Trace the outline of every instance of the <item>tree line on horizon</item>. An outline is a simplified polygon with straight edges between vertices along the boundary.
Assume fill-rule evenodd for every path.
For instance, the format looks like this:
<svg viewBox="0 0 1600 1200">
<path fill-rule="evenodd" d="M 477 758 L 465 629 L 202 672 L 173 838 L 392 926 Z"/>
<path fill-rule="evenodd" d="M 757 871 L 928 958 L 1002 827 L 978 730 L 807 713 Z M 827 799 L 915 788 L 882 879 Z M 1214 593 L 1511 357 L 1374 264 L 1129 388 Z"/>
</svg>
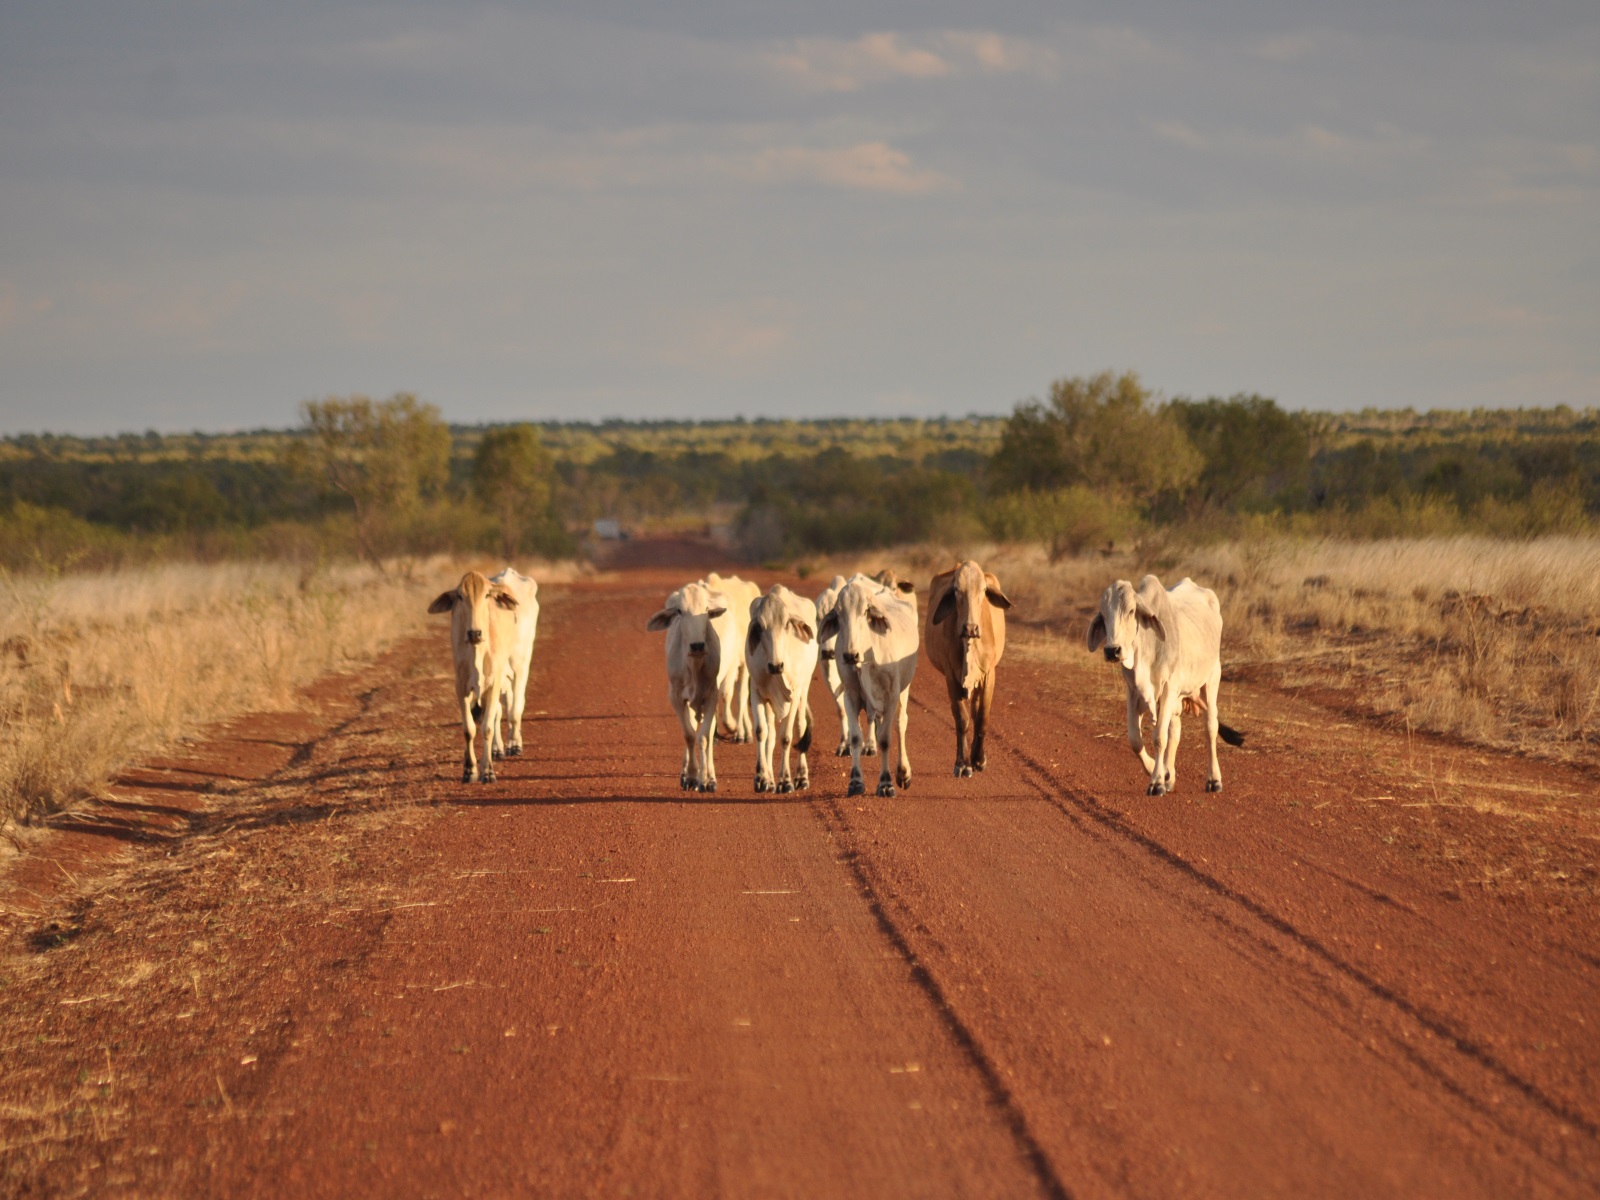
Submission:
<svg viewBox="0 0 1600 1200">
<path fill-rule="evenodd" d="M 769 561 L 910 542 L 1040 541 L 1056 556 L 1126 544 L 1156 529 L 1203 540 L 1250 530 L 1366 537 L 1478 531 L 1509 536 L 1592 530 L 1600 509 L 1600 414 L 1562 409 L 1420 414 L 1372 409 L 1350 414 L 1295 413 L 1260 395 L 1162 400 L 1129 371 L 1055 380 L 1045 397 L 1020 402 L 1008 417 L 883 421 L 568 422 L 452 428 L 413 395 L 307 401 L 296 430 L 220 436 L 143 434 L 91 439 L 27 435 L 0 440 L 0 566 L 96 565 L 154 557 L 388 557 L 442 551 L 556 558 L 573 554 L 595 518 L 610 517 L 634 528 L 721 529 L 750 561 Z"/>
</svg>

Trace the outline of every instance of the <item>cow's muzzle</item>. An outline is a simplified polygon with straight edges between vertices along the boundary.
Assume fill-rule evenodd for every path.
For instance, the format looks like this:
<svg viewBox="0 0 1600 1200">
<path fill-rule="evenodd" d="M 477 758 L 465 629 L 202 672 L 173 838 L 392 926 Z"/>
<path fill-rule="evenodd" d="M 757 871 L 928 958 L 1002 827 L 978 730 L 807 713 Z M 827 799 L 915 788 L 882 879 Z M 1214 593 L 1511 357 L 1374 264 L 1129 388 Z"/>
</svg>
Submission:
<svg viewBox="0 0 1600 1200">
<path fill-rule="evenodd" d="M 1111 662 L 1118 662 L 1120 659 L 1121 651 L 1119 646 L 1106 645 L 1103 651 L 1106 661 Z"/>
<path fill-rule="evenodd" d="M 848 665 L 855 666 L 859 665 L 861 658 L 860 653 L 848 652 L 843 655 L 844 660 Z"/>
<path fill-rule="evenodd" d="M 784 669 L 784 664 L 769 662 L 767 667 L 769 675 L 776 676 L 782 676 Z"/>
<path fill-rule="evenodd" d="M 962 637 L 967 640 L 976 640 L 981 636 L 976 622 L 965 625 L 962 631 Z"/>
<path fill-rule="evenodd" d="M 823 650 L 819 651 L 819 661 L 833 661 L 835 657 L 834 651 L 830 650 Z"/>
<path fill-rule="evenodd" d="M 466 634 L 466 640 L 469 645 L 480 645 L 483 640 L 483 631 L 479 629 L 469 629 Z"/>
<path fill-rule="evenodd" d="M 689 652 L 694 655 L 701 655 L 705 654 L 706 642 L 695 642 L 689 644 Z"/>
</svg>

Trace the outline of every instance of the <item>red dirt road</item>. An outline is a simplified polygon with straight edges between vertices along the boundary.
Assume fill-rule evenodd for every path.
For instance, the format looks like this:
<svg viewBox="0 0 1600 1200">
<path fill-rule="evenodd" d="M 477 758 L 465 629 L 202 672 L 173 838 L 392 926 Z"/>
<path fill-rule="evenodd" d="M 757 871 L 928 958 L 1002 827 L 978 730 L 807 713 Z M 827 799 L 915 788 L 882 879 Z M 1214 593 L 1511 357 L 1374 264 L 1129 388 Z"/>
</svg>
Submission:
<svg viewBox="0 0 1600 1200">
<path fill-rule="evenodd" d="M 324 681 L 310 713 L 238 722 L 186 757 L 131 775 L 119 804 L 9 868 L 0 977 L 0 1190 L 15 1194 L 725 1196 L 1576 1196 L 1600 1192 L 1600 928 L 1593 784 L 1580 775 L 1357 727 L 1278 692 L 1224 687 L 1225 715 L 1250 741 L 1222 758 L 1227 791 L 1203 793 L 1203 748 L 1191 722 L 1176 794 L 1149 799 L 1123 740 L 1116 673 L 1019 625 L 1002 676 L 987 773 L 952 779 L 953 734 L 940 680 L 922 664 L 910 722 L 914 785 L 895 799 L 847 798 L 832 706 L 818 682 L 812 792 L 755 796 L 752 747 L 718 744 L 719 794 L 679 793 L 680 737 L 665 703 L 661 640 L 642 625 L 682 572 L 636 572 L 546 591 L 526 733 L 529 751 L 489 786 L 461 786 L 443 632 L 405 644 L 363 676 Z M 134 847 L 115 871 L 46 889 L 52 857 L 112 835 Z"/>
</svg>

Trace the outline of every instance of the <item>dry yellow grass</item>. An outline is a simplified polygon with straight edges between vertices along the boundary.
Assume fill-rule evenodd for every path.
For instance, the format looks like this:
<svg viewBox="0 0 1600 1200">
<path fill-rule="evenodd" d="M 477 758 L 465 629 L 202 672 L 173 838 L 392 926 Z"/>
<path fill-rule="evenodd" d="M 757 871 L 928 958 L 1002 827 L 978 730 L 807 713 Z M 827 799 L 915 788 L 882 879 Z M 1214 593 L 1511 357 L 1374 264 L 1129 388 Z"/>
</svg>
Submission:
<svg viewBox="0 0 1600 1200">
<path fill-rule="evenodd" d="M 1261 539 L 1192 547 L 1155 544 L 1111 557 L 1095 554 L 1055 562 L 1033 547 L 977 546 L 965 548 L 999 574 L 1023 626 L 1046 626 L 1054 640 L 1079 646 L 1100 590 L 1115 577 L 1136 580 L 1151 570 L 1169 584 L 1186 575 L 1216 590 L 1224 608 L 1224 668 L 1276 685 L 1324 689 L 1335 704 L 1410 728 L 1449 734 L 1476 743 L 1568 762 L 1600 762 L 1600 538 L 1567 537 L 1509 540 L 1462 536 L 1368 541 Z M 893 565 L 920 579 L 954 560 L 945 548 L 913 547 L 861 559 L 862 568 Z"/>
<path fill-rule="evenodd" d="M 311 570 L 283 563 L 174 564 L 133 570 L 58 576 L 0 577 L 0 828 L 69 803 L 103 785 L 119 768 L 206 723 L 254 709 L 292 703 L 294 688 L 323 674 L 368 660 L 398 637 L 425 627 L 427 600 L 460 577 L 461 563 L 440 559 L 407 563 L 403 571 L 383 574 L 363 565 L 347 564 Z M 542 580 L 571 575 L 572 569 L 529 566 L 523 567 Z"/>
</svg>

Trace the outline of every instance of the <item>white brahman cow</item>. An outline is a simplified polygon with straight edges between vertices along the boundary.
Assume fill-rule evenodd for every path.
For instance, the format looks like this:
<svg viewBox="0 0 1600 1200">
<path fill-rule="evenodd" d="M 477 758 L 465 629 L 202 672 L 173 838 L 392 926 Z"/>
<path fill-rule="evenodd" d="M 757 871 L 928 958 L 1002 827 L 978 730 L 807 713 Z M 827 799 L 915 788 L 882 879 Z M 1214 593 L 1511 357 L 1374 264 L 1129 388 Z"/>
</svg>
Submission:
<svg viewBox="0 0 1600 1200">
<path fill-rule="evenodd" d="M 751 683 L 750 701 L 757 740 L 757 763 L 754 788 L 758 794 L 772 789 L 781 794 L 810 787 L 807 756 L 812 738 L 812 716 L 809 704 L 809 688 L 817 662 L 814 605 L 778 583 L 764 596 L 758 597 L 751 608 L 745 651 Z M 791 777 L 790 748 L 798 751 L 798 769 Z M 774 755 L 780 746 L 782 750 L 775 767 Z"/>
<path fill-rule="evenodd" d="M 492 752 L 508 661 L 518 635 L 513 615 L 520 603 L 507 588 L 492 583 L 477 571 L 466 572 L 455 589 L 440 594 L 429 606 L 430 614 L 451 613 L 451 642 L 455 671 L 456 696 L 460 707 L 465 743 L 462 782 L 470 782 L 476 770 L 482 783 L 495 780 Z M 484 732 L 484 754 L 479 760 L 475 743 L 480 726 Z"/>
<path fill-rule="evenodd" d="M 494 728 L 496 755 L 517 756 L 523 752 L 522 722 L 526 703 L 526 692 L 540 611 L 537 582 L 508 565 L 488 581 L 508 591 L 519 602 L 513 612 L 516 628 L 516 638 L 508 657 L 506 677 L 501 700 L 501 717 L 509 726 L 509 739 L 502 731 L 500 722 Z"/>
<path fill-rule="evenodd" d="M 740 658 L 740 629 L 735 626 L 728 599 L 699 581 L 684 585 L 668 597 L 663 607 L 650 618 L 646 628 L 652 631 L 667 630 L 666 649 L 669 701 L 682 726 L 685 743 L 680 788 L 714 793 L 717 788 L 714 764 L 713 745 L 719 702 Z"/>
<path fill-rule="evenodd" d="M 835 702 L 840 726 L 840 737 L 835 752 L 837 758 L 850 754 L 849 723 L 843 686 L 836 660 L 835 645 L 837 634 L 818 638 L 818 655 L 822 676 Z M 836 575 L 830 584 L 815 598 L 816 625 L 819 629 L 826 616 L 832 611 L 838 595 L 847 580 L 841 575 Z M 867 741 L 864 750 L 866 754 L 876 754 L 875 735 Z"/>
<path fill-rule="evenodd" d="M 1181 712 L 1186 703 L 1206 712 L 1210 763 L 1204 790 L 1215 793 L 1223 788 L 1216 746 L 1218 734 L 1231 745 L 1241 745 L 1244 736 L 1219 721 L 1221 613 L 1216 594 L 1186 578 L 1167 590 L 1155 575 L 1146 575 L 1137 588 L 1122 579 L 1106 587 L 1086 638 L 1089 652 L 1103 647 L 1105 660 L 1121 664 L 1127 695 L 1127 739 L 1150 777 L 1147 795 L 1161 795 L 1175 787 L 1175 761 L 1181 734 Z M 1141 721 L 1148 714 L 1153 724 L 1153 754 L 1145 748 Z"/>
<path fill-rule="evenodd" d="M 914 598 L 858 573 L 842 587 L 832 609 L 818 628 L 822 638 L 836 637 L 835 648 L 846 701 L 852 759 L 849 796 L 865 792 L 860 760 L 863 742 L 859 714 L 863 709 L 874 722 L 881 759 L 878 796 L 894 797 L 896 785 L 908 789 L 913 775 L 906 748 L 909 691 L 917 664 L 918 648 L 917 610 Z M 898 763 L 892 779 L 888 759 L 890 728 L 898 726 Z"/>
<path fill-rule="evenodd" d="M 724 735 L 734 742 L 745 743 L 752 740 L 753 732 L 750 697 L 750 676 L 744 657 L 740 655 L 734 675 L 719 707 L 719 717 Z M 758 586 L 737 576 L 724 577 L 712 571 L 704 581 L 707 586 L 728 598 L 735 626 L 741 631 L 747 627 L 751 614 L 751 607 L 762 594 Z"/>
</svg>

